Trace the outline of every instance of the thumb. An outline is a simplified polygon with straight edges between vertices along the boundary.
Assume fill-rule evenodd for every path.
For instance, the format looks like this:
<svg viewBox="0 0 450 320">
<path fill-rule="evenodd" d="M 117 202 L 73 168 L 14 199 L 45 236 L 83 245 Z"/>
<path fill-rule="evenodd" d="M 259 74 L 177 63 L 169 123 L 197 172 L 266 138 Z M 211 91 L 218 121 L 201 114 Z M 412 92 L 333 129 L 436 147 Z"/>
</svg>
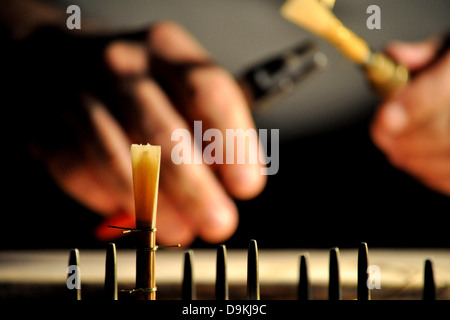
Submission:
<svg viewBox="0 0 450 320">
<path fill-rule="evenodd" d="M 376 123 L 392 134 L 398 134 L 404 131 L 421 125 L 429 121 L 434 117 L 440 115 L 443 110 L 447 109 L 450 105 L 450 73 L 450 52 L 447 52 L 442 58 L 430 67 L 419 73 L 413 79 L 403 90 L 383 104 L 377 116 Z"/>
</svg>

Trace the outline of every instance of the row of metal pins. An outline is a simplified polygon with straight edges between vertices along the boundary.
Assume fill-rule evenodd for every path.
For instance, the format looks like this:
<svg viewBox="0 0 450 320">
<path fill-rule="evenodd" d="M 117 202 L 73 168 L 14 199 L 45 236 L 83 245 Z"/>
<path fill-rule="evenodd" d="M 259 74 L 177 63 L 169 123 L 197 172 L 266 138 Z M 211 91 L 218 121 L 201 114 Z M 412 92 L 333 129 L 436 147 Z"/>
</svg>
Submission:
<svg viewBox="0 0 450 320">
<path fill-rule="evenodd" d="M 247 266 L 247 300 L 260 300 L 259 267 L 258 249 L 256 240 L 251 240 L 248 247 Z M 109 300 L 118 300 L 117 268 L 116 247 L 114 243 L 109 243 L 106 252 L 105 275 L 104 289 L 105 293 L 105 298 Z M 368 248 L 367 243 L 362 242 L 359 247 L 358 252 L 357 285 L 357 300 L 370 300 L 370 290 L 367 284 L 369 277 L 367 270 L 369 265 L 368 258 Z M 216 265 L 216 281 L 215 292 L 216 300 L 228 300 L 229 296 L 227 277 L 227 257 L 225 245 L 220 245 L 217 250 Z M 338 247 L 330 250 L 329 265 L 329 277 L 328 296 L 329 300 L 341 300 L 342 290 L 340 282 L 340 276 L 339 263 L 340 255 Z M 182 288 L 182 300 L 196 300 L 196 293 L 193 275 L 193 250 L 188 250 L 184 256 L 184 266 Z M 308 262 L 309 258 L 308 254 L 304 254 L 300 256 L 300 267 L 298 289 L 298 300 L 312 300 L 312 292 L 309 274 Z M 424 275 L 423 300 L 436 300 L 436 291 L 432 261 L 428 258 L 425 262 Z M 71 249 L 69 259 L 69 266 L 80 267 L 79 249 Z M 81 281 L 79 273 L 78 279 L 80 286 L 68 291 L 72 300 L 81 300 Z"/>
<path fill-rule="evenodd" d="M 104 289 L 105 299 L 110 300 L 117 300 L 118 298 L 117 266 L 116 247 L 114 243 L 109 243 L 106 252 L 105 270 L 105 274 Z M 69 260 L 68 266 L 75 266 L 78 268 L 75 270 L 80 270 L 80 265 L 79 250 L 75 248 L 70 251 Z M 69 290 L 70 300 L 81 300 L 81 274 L 76 274 L 79 287 Z"/>
<path fill-rule="evenodd" d="M 368 250 L 367 243 L 362 242 L 360 245 L 358 253 L 358 269 L 357 300 L 370 300 L 370 292 L 369 287 L 367 283 L 369 276 L 367 270 L 369 266 L 368 259 Z M 423 300 L 436 300 L 436 290 L 434 278 L 434 274 L 432 261 L 428 258 L 425 262 L 424 270 L 423 289 Z"/>
<path fill-rule="evenodd" d="M 258 250 L 256 240 L 251 240 L 248 248 L 247 269 L 247 299 L 252 300 L 259 300 L 260 298 L 258 262 Z M 227 258 L 225 245 L 220 245 L 217 250 L 216 263 L 216 273 L 215 294 L 216 300 L 229 300 L 229 294 L 227 276 Z M 183 300 L 196 300 L 196 293 L 193 275 L 193 251 L 190 250 L 184 253 L 184 262 L 182 286 L 182 291 L 181 295 Z"/>
<path fill-rule="evenodd" d="M 329 300 L 341 300 L 341 291 L 339 265 L 339 248 L 334 248 L 330 250 L 329 267 L 329 277 L 328 296 Z M 304 301 L 312 299 L 312 288 L 310 279 L 309 274 L 309 254 L 304 254 L 300 256 L 299 283 L 298 281 L 297 296 L 298 300 Z"/>
<path fill-rule="evenodd" d="M 361 243 L 358 252 L 358 263 L 357 298 L 359 300 L 370 300 L 370 291 L 367 285 L 368 273 L 367 275 L 368 261 L 368 251 L 366 243 Z M 334 248 L 330 250 L 329 259 L 329 277 L 328 296 L 329 300 L 341 300 L 342 291 L 340 282 L 339 259 L 339 248 Z M 312 300 L 312 293 L 311 284 L 309 279 L 308 262 L 309 259 L 307 254 L 305 254 L 300 256 L 300 265 L 298 291 L 298 300 Z"/>
<path fill-rule="evenodd" d="M 369 266 L 368 253 L 368 248 L 367 243 L 362 242 L 358 248 L 357 277 L 357 300 L 367 301 L 371 299 L 369 286 L 368 285 L 369 275 L 367 271 Z M 329 275 L 328 298 L 330 300 L 341 300 L 342 290 L 340 282 L 339 259 L 340 254 L 338 248 L 334 248 L 330 250 L 329 265 Z M 308 254 L 300 255 L 300 265 L 298 289 L 298 300 L 312 300 L 312 291 L 308 273 Z M 428 259 L 425 262 L 424 275 L 423 300 L 436 300 L 436 291 L 432 261 Z"/>
</svg>

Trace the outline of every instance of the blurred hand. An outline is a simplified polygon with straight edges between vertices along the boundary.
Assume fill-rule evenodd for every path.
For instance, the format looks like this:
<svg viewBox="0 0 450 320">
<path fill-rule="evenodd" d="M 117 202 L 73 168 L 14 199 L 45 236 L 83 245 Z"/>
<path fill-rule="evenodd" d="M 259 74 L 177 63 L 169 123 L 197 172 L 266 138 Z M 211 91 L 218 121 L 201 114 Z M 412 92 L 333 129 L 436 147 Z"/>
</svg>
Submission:
<svg viewBox="0 0 450 320">
<path fill-rule="evenodd" d="M 225 135 L 225 129 L 254 128 L 252 117 L 243 95 L 231 75 L 213 63 L 208 53 L 180 26 L 170 23 L 160 23 L 150 28 L 140 40 L 137 36 L 109 38 L 84 37 L 52 39 L 43 44 L 37 37 L 36 45 L 30 47 L 37 52 L 30 61 L 31 74 L 39 76 L 28 79 L 30 87 L 35 87 L 33 99 L 37 105 L 28 125 L 33 153 L 46 164 L 52 176 L 62 189 L 86 206 L 109 219 L 123 212 L 130 213 L 122 223 L 133 222 L 134 202 L 131 170 L 130 147 L 132 143 L 162 145 L 161 171 L 157 221 L 158 241 L 162 244 L 189 244 L 197 235 L 209 242 L 222 242 L 234 233 L 238 223 L 238 213 L 232 198 L 249 199 L 260 193 L 265 186 L 266 178 L 260 174 L 260 165 L 244 164 L 202 165 L 174 165 L 171 159 L 171 151 L 176 142 L 171 141 L 172 130 L 184 128 L 192 131 L 194 119 L 203 121 L 203 130 L 216 127 Z M 57 53 L 46 49 L 46 44 L 53 47 Z M 33 55 L 33 51 L 27 50 L 27 56 Z"/>
<path fill-rule="evenodd" d="M 442 193 L 450 196 L 450 52 L 448 51 L 435 62 L 431 63 L 435 58 L 441 42 L 437 39 L 433 39 L 425 42 L 411 44 L 403 43 L 394 43 L 386 49 L 388 54 L 411 70 L 415 75 L 408 85 L 400 92 L 383 103 L 379 110 L 371 129 L 373 139 L 377 146 L 384 152 L 391 163 L 398 168 L 407 172 L 429 187 Z"/>
</svg>

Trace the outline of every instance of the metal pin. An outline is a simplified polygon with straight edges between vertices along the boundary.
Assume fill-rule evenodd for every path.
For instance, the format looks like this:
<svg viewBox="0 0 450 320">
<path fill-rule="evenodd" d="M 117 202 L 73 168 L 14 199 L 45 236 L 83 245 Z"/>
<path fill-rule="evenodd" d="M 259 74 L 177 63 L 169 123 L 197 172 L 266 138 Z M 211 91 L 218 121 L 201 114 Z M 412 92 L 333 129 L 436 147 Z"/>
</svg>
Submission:
<svg viewBox="0 0 450 320">
<path fill-rule="evenodd" d="M 329 280 L 328 295 L 328 299 L 334 301 L 341 300 L 342 291 L 340 282 L 340 278 L 339 261 L 340 253 L 339 248 L 334 248 L 330 250 L 329 265 Z"/>
<path fill-rule="evenodd" d="M 105 295 L 106 299 L 111 300 L 118 300 L 118 293 L 117 274 L 116 251 L 116 247 L 114 243 L 109 243 L 107 249 L 106 253 L 105 274 L 105 280 L 104 285 Z"/>
<path fill-rule="evenodd" d="M 72 300 L 81 300 L 81 279 L 79 263 L 79 250 L 75 248 L 70 251 L 68 271 L 68 276 L 66 284 L 69 290 L 69 295 Z"/>
<path fill-rule="evenodd" d="M 259 272 L 258 259 L 258 249 L 256 240 L 250 240 L 248 249 L 247 270 L 247 300 L 260 300 Z"/>
<path fill-rule="evenodd" d="M 368 250 L 367 243 L 362 242 L 359 247 L 358 253 L 357 286 L 357 300 L 370 300 L 370 291 L 367 285 L 368 277 L 367 268 L 368 270 Z"/>
<path fill-rule="evenodd" d="M 312 292 L 308 272 L 309 274 L 308 267 L 308 261 L 307 254 L 300 256 L 300 270 L 299 274 L 298 293 L 298 300 L 304 301 L 307 300 L 311 300 L 312 298 Z"/>
<path fill-rule="evenodd" d="M 193 269 L 192 264 L 193 256 L 193 252 L 194 251 L 190 250 L 184 253 L 184 269 L 183 273 L 182 292 L 182 300 L 195 300 L 196 298 L 195 286 L 193 278 Z"/>
<path fill-rule="evenodd" d="M 216 277 L 215 292 L 216 300 L 228 300 L 228 291 L 227 274 L 226 245 L 221 245 L 217 248 L 216 269 Z"/>
<path fill-rule="evenodd" d="M 252 109 L 256 110 L 270 106 L 279 101 L 290 93 L 313 74 L 327 66 L 328 60 L 326 56 L 323 52 L 317 50 L 317 43 L 310 41 L 306 41 L 257 63 L 245 70 L 237 79 Z"/>
<path fill-rule="evenodd" d="M 436 300 L 436 294 L 435 283 L 434 278 L 433 265 L 431 260 L 427 259 L 425 262 L 424 277 L 423 298 L 423 300 Z"/>
</svg>

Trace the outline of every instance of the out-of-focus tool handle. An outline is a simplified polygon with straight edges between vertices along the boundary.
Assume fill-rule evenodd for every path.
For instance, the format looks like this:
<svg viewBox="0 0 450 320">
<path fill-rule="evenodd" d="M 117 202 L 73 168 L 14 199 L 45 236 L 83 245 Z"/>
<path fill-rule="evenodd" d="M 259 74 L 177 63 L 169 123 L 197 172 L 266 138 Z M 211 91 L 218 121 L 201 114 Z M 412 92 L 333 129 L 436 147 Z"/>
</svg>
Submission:
<svg viewBox="0 0 450 320">
<path fill-rule="evenodd" d="M 366 74 L 372 85 L 377 93 L 384 97 L 391 95 L 406 85 L 409 79 L 409 72 L 407 68 L 397 63 L 392 59 L 381 53 L 373 53 L 370 58 L 369 62 L 365 66 Z"/>
</svg>

